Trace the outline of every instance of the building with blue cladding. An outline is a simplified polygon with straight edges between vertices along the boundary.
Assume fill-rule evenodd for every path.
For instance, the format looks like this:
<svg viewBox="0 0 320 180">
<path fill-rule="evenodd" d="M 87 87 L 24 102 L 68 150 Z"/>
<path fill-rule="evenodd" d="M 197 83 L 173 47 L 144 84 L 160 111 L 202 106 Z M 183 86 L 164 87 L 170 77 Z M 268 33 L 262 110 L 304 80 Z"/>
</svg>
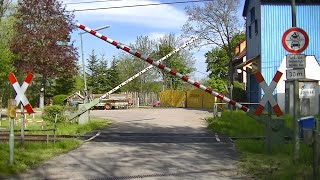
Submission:
<svg viewBox="0 0 320 180">
<path fill-rule="evenodd" d="M 288 53 L 283 47 L 281 41 L 283 33 L 288 29 L 292 27 L 292 21 L 291 0 L 246 0 L 242 15 L 246 18 L 246 62 L 241 65 L 246 68 L 255 65 L 262 74 L 267 84 L 269 85 L 273 78 L 273 77 Z M 320 0 L 296 0 L 296 11 L 297 27 L 304 29 L 307 33 L 309 37 L 309 45 L 306 50 L 301 53 L 314 57 L 317 61 L 320 60 Z M 252 73 L 247 75 L 247 98 L 249 102 L 259 102 L 263 93 L 260 89 L 258 84 L 253 74 Z M 273 92 L 276 94 L 277 90 Z"/>
</svg>

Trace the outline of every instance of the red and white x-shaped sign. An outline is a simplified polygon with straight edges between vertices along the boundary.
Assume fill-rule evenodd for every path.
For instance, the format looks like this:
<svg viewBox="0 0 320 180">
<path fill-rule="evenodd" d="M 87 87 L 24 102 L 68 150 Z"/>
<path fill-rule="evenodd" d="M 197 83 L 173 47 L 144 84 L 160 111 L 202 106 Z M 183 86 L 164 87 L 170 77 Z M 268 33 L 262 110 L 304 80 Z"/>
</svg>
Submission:
<svg viewBox="0 0 320 180">
<path fill-rule="evenodd" d="M 273 92 L 283 73 L 282 73 L 278 71 L 277 72 L 272 81 L 270 85 L 268 86 L 265 81 L 261 73 L 259 72 L 255 73 L 255 76 L 260 86 L 263 90 L 265 94 L 263 96 L 259 104 L 256 109 L 255 113 L 256 115 L 260 115 L 262 112 L 267 102 L 269 101 L 274 111 L 277 116 L 281 116 L 282 114 L 281 110 L 279 106 L 273 96 L 272 93 Z"/>
<path fill-rule="evenodd" d="M 15 99 L 16 103 L 16 106 L 18 106 L 20 102 L 22 103 L 24 107 L 27 111 L 29 114 L 34 113 L 33 109 L 25 95 L 26 94 L 24 94 L 32 79 L 33 75 L 32 73 L 28 73 L 21 87 L 16 78 L 14 74 L 12 73 L 11 72 L 8 76 L 8 78 L 10 82 L 15 90 L 17 95 L 16 95 Z"/>
</svg>

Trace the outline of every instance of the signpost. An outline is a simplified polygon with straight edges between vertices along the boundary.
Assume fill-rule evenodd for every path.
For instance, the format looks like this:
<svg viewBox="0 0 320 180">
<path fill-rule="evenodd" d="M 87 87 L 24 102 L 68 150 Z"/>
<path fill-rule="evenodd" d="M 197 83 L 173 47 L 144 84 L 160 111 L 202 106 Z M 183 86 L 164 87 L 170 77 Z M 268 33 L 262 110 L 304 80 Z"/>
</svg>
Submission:
<svg viewBox="0 0 320 180">
<path fill-rule="evenodd" d="M 21 87 L 20 86 L 14 74 L 12 73 L 11 72 L 8 76 L 8 78 L 13 87 L 17 94 L 15 98 L 16 105 L 17 107 L 20 103 L 21 101 L 21 143 L 24 144 L 24 108 L 26 109 L 29 114 L 34 113 L 34 112 L 31 105 L 30 104 L 24 93 L 31 82 L 33 75 L 32 73 L 28 73 Z"/>
<path fill-rule="evenodd" d="M 260 116 L 266 104 L 268 104 L 268 114 L 269 118 L 266 122 L 266 131 L 267 149 L 270 154 L 272 150 L 272 125 L 271 127 L 272 119 L 272 108 L 277 116 L 281 116 L 282 114 L 281 110 L 277 102 L 274 98 L 272 94 L 274 90 L 282 75 L 283 74 L 279 71 L 278 70 L 269 86 L 266 83 L 261 73 L 257 72 L 254 74 L 260 87 L 262 88 L 265 94 L 263 96 L 259 104 L 256 109 L 255 114 L 259 116 Z"/>
<path fill-rule="evenodd" d="M 16 115 L 16 101 L 14 99 L 10 99 L 9 98 L 8 103 L 7 113 L 10 119 L 10 127 L 9 144 L 9 164 L 12 165 L 13 165 L 14 159 L 14 119 Z"/>
<path fill-rule="evenodd" d="M 300 115 L 300 110 L 299 87 L 299 79 L 305 78 L 305 69 L 306 60 L 305 55 L 298 54 L 304 51 L 307 47 L 309 42 L 309 38 L 306 32 L 302 29 L 296 27 L 296 15 L 295 0 L 291 0 L 292 8 L 292 27 L 285 31 L 282 37 L 282 44 L 285 50 L 292 54 L 287 55 L 287 68 L 293 68 L 286 71 L 287 76 L 287 80 L 293 80 L 294 82 L 293 86 L 294 90 L 294 103 L 293 105 L 294 109 L 294 113 L 293 118 L 295 127 L 294 144 L 294 159 L 296 163 L 299 156 L 299 151 L 300 147 L 299 142 L 299 128 L 298 119 Z"/>
</svg>

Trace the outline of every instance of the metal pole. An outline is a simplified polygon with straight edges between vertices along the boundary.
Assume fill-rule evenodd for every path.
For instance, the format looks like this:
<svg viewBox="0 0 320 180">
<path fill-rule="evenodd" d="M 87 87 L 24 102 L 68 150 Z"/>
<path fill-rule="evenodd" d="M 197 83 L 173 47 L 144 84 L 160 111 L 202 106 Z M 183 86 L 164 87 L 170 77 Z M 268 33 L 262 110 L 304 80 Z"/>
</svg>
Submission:
<svg viewBox="0 0 320 180">
<path fill-rule="evenodd" d="M 318 178 L 318 145 L 317 141 L 318 135 L 318 131 L 316 130 L 311 131 L 313 132 L 313 145 L 312 143 L 313 147 L 313 179 L 317 180 Z"/>
<path fill-rule="evenodd" d="M 21 102 L 21 144 L 24 145 L 24 132 L 25 118 L 23 117 L 25 117 L 23 104 Z"/>
<path fill-rule="evenodd" d="M 268 102 L 268 114 L 269 118 L 267 119 L 266 126 L 266 133 L 267 149 L 268 153 L 271 153 L 272 151 L 272 129 L 271 125 L 272 121 L 272 108 L 270 102 Z"/>
<path fill-rule="evenodd" d="M 295 0 L 291 0 L 291 4 L 292 14 L 292 27 L 296 27 L 296 9 Z"/>
<path fill-rule="evenodd" d="M 85 103 L 88 103 L 89 102 L 88 95 L 87 83 L 86 79 L 85 66 L 84 57 L 83 42 L 82 35 L 88 32 L 81 32 L 83 33 L 79 33 L 80 37 L 81 45 L 81 51 L 83 71 L 84 86 L 85 100 L 84 99 Z M 98 31 L 103 29 L 111 27 L 108 25 L 106 26 L 105 26 L 95 29 L 95 31 Z"/>
<path fill-rule="evenodd" d="M 9 143 L 9 161 L 10 165 L 13 165 L 14 157 L 14 118 L 10 118 L 10 128 Z"/>
<path fill-rule="evenodd" d="M 297 163 L 299 156 L 300 143 L 299 140 L 299 125 L 298 120 L 300 113 L 300 108 L 299 89 L 299 82 L 298 80 L 294 80 L 293 89 L 294 87 L 294 100 L 293 104 L 294 110 L 293 118 L 294 124 L 294 159 L 296 163 Z M 292 27 L 296 27 L 296 9 L 295 0 L 291 0 L 292 18 Z"/>
<path fill-rule="evenodd" d="M 85 69 L 84 54 L 83 48 L 83 44 L 82 33 L 80 33 L 81 48 L 82 60 L 83 71 L 84 87 L 84 91 L 85 95 L 83 96 L 85 96 L 84 103 L 88 103 L 87 90 L 86 74 Z"/>
</svg>

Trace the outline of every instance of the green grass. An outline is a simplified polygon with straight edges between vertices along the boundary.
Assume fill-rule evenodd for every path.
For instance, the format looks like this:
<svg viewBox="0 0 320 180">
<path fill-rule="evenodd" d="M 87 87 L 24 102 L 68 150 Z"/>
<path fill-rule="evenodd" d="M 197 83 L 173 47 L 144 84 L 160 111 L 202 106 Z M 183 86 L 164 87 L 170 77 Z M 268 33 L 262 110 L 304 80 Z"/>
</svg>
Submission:
<svg viewBox="0 0 320 180">
<path fill-rule="evenodd" d="M 22 172 L 31 167 L 37 166 L 43 161 L 51 158 L 55 156 L 69 151 L 78 147 L 82 144 L 82 141 L 77 139 L 65 139 L 59 141 L 54 145 L 52 142 L 47 145 L 46 143 L 25 142 L 25 144 L 23 147 L 17 142 L 15 143 L 14 156 L 14 165 L 12 166 L 8 165 L 9 153 L 9 149 L 8 142 L 0 142 L 0 177 L 16 173 Z M 75 135 L 77 134 L 82 135 L 92 130 L 104 128 L 109 125 L 110 122 L 108 120 L 98 119 L 94 119 L 83 125 L 79 125 L 74 123 L 61 123 L 57 124 L 57 135 Z M 35 124 L 33 125 L 28 125 L 26 129 L 42 129 L 39 125 Z M 52 134 L 52 131 L 48 132 L 34 132 L 31 134 Z M 48 122 L 48 126 L 44 128 L 51 128 L 54 126 Z M 15 126 L 16 130 L 20 128 L 19 126 Z M 2 127 L 7 128 L 3 123 Z"/>
<path fill-rule="evenodd" d="M 277 144 L 273 144 L 272 153 L 267 152 L 266 144 L 264 140 L 236 140 L 236 148 L 240 155 L 239 169 L 242 173 L 251 174 L 256 179 L 312 179 L 312 170 L 313 152 L 311 147 L 300 142 L 300 156 L 298 161 L 294 164 L 293 155 L 293 145 L 291 141 L 286 143 Z M 264 136 L 264 124 L 249 117 L 245 113 L 238 111 L 231 113 L 229 111 L 225 111 L 222 115 L 222 117 L 218 119 L 208 118 L 208 128 L 215 132 L 222 133 L 229 136 L 247 137 L 254 136 Z M 280 117 L 284 119 L 286 127 L 293 128 L 292 117 L 285 115 L 287 116 Z"/>
<path fill-rule="evenodd" d="M 31 167 L 37 166 L 43 161 L 76 148 L 83 143 L 77 139 L 66 139 L 64 140 L 58 141 L 55 145 L 51 143 L 47 145 L 46 143 L 42 143 L 26 142 L 23 148 L 19 143 L 15 143 L 14 156 L 14 165 L 10 166 L 8 160 L 9 153 L 8 150 L 8 143 L 0 142 L 0 176 L 3 176 L 16 173 L 22 172 Z"/>
<path fill-rule="evenodd" d="M 74 123 L 69 122 L 57 123 L 57 130 L 56 134 L 59 135 L 82 135 L 92 130 L 102 128 L 110 124 L 110 121 L 102 119 L 98 119 L 96 118 L 91 120 L 90 119 L 89 123 L 81 125 Z M 53 134 L 53 130 L 45 132 L 41 131 L 31 131 L 33 130 L 41 130 L 41 124 L 39 123 L 27 123 L 27 127 L 24 129 L 29 130 L 24 133 L 29 134 Z M 54 128 L 54 124 L 50 122 L 44 122 L 44 130 L 47 129 L 52 129 Z M 8 120 L 4 120 L 3 119 L 1 128 L 3 128 L 7 130 L 9 130 L 9 122 Z M 19 131 L 21 126 L 20 122 L 15 124 L 14 129 Z M 36 116 L 35 119 L 37 120 L 41 120 L 41 116 Z"/>
<path fill-rule="evenodd" d="M 260 122 L 248 117 L 245 113 L 242 113 L 238 111 L 232 113 L 232 116 L 230 112 L 231 111 L 224 111 L 222 114 L 221 118 L 218 120 L 211 118 L 208 119 L 208 128 L 213 130 L 216 132 L 230 136 L 260 136 L 264 135 L 264 125 Z"/>
</svg>

